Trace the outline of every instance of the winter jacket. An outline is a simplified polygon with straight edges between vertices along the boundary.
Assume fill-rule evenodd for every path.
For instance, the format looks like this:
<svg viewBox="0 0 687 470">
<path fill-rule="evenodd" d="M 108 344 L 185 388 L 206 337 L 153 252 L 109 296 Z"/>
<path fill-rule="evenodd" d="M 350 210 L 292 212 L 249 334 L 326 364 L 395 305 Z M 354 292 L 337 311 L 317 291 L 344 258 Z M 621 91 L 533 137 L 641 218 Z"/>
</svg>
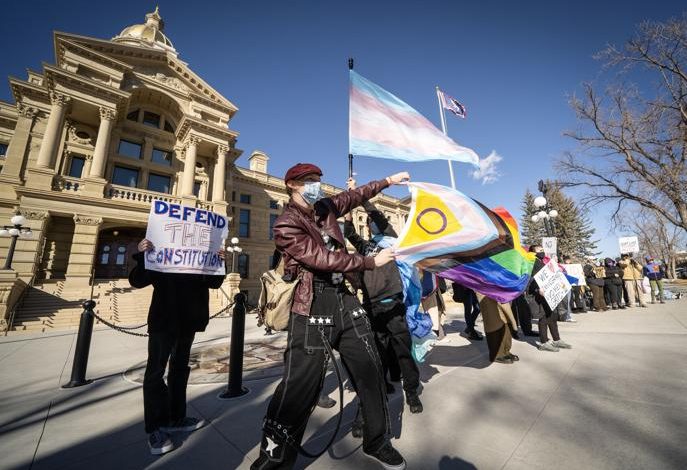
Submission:
<svg viewBox="0 0 687 470">
<path fill-rule="evenodd" d="M 403 286 L 397 264 L 392 262 L 373 270 L 365 271 L 362 275 L 362 288 L 365 307 L 374 312 L 388 311 L 399 303 L 403 303 Z M 351 221 L 344 221 L 344 236 L 353 246 L 357 252 L 365 256 L 374 256 L 381 248 L 375 240 L 380 237 L 376 237 L 369 241 L 358 235 Z M 389 237 L 397 238 L 397 235 L 384 215 L 373 204 L 367 203 L 364 206 L 369 216 L 383 235 Z"/>
<path fill-rule="evenodd" d="M 291 312 L 306 316 L 310 314 L 313 296 L 313 281 L 315 277 L 325 277 L 331 273 L 351 273 L 375 269 L 374 258 L 363 256 L 357 253 L 350 254 L 345 251 L 345 241 L 337 219 L 389 186 L 386 180 L 372 182 L 357 189 L 345 191 L 331 197 L 324 198 L 316 202 L 313 208 L 304 208 L 292 202 L 287 204 L 284 211 L 276 220 L 273 230 L 276 248 L 282 253 L 284 261 L 284 280 L 289 281 L 301 280 L 295 289 Z M 324 237 L 336 246 L 335 250 L 328 249 Z M 354 282 L 354 278 L 346 276 Z"/>
<path fill-rule="evenodd" d="M 531 276 L 527 289 L 527 294 L 534 297 L 535 302 L 539 307 L 539 309 L 535 309 L 531 307 L 533 318 L 539 319 L 544 316 L 549 317 L 552 315 L 553 311 L 548 304 L 544 296 L 539 293 L 539 287 L 534 277 L 540 270 L 544 268 L 549 259 L 547 256 L 543 261 L 538 258 L 535 259 Z M 543 308 L 543 313 L 538 313 L 534 310 L 539 310 Z"/>
<path fill-rule="evenodd" d="M 609 258 L 605 258 L 605 279 L 609 282 L 616 285 L 621 285 L 623 277 L 623 271 L 621 267 L 615 264 L 615 261 Z"/>
<path fill-rule="evenodd" d="M 662 266 L 658 263 L 654 262 L 649 262 L 643 269 L 643 274 L 651 280 L 662 280 L 665 276 L 665 272 Z"/>
<path fill-rule="evenodd" d="M 642 266 L 637 263 L 634 259 L 628 259 L 624 260 L 622 259 L 618 264 L 623 270 L 623 274 L 622 276 L 623 280 L 630 280 L 628 281 L 637 280 L 641 280 L 643 277 L 642 270 Z"/>
<path fill-rule="evenodd" d="M 149 285 L 153 285 L 153 293 L 148 314 L 148 332 L 155 333 L 172 331 L 193 332 L 204 331 L 209 321 L 209 288 L 216 289 L 222 286 L 225 275 L 210 275 L 171 273 L 164 273 L 145 269 L 144 253 L 140 252 L 133 255 L 136 265 L 129 274 L 129 282 L 132 287 L 143 288 Z"/>
<path fill-rule="evenodd" d="M 587 285 L 603 286 L 604 282 L 605 270 L 601 267 L 596 267 L 591 264 L 586 264 L 583 268 L 584 273 Z M 600 278 L 597 274 L 597 269 L 601 268 L 600 269 Z"/>
</svg>

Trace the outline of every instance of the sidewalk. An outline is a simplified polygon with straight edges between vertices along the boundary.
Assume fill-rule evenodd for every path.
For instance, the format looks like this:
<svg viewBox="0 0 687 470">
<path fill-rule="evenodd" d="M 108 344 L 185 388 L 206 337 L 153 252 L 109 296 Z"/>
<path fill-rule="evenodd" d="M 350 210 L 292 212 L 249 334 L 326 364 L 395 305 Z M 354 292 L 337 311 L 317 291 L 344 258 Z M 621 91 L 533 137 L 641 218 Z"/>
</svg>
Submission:
<svg viewBox="0 0 687 470">
<path fill-rule="evenodd" d="M 526 342 L 514 341 L 513 352 L 522 358 L 514 365 L 488 364 L 485 341 L 471 344 L 457 333 L 463 328 L 462 315 L 452 311 L 448 328 L 450 341 L 439 343 L 421 368 L 425 412 L 415 416 L 406 412 L 400 391 L 389 397 L 395 445 L 407 459 L 409 469 L 425 470 L 438 469 L 682 469 L 687 461 L 687 372 L 684 363 L 687 346 L 687 302 L 683 299 L 643 308 L 576 315 L 577 324 L 560 323 L 562 338 L 574 345 L 573 350 L 554 353 L 541 352 Z M 45 336 L 11 336 L 0 339 L 0 469 L 13 469 L 247 469 L 256 457 L 262 417 L 279 377 L 272 376 L 244 382 L 251 393 L 234 401 L 220 401 L 216 397 L 227 385 L 218 383 L 188 386 L 189 413 L 211 420 L 209 426 L 179 440 L 180 448 L 158 459 L 149 455 L 142 423 L 142 394 L 140 385 L 124 378 L 122 373 L 146 359 L 146 340 L 105 329 L 94 331 L 87 377 L 96 379 L 94 384 L 66 391 L 58 387 L 69 380 L 75 332 Z M 315 462 L 302 458 L 296 468 L 323 469 L 378 469 L 363 456 L 359 441 L 348 434 L 355 409 L 350 404 L 353 394 L 345 391 L 346 406 L 343 431 L 332 449 Z M 335 425 L 337 407 L 329 410 L 316 409 L 306 433 L 307 448 L 314 450 L 324 445 Z M 196 337 L 197 347 L 227 338 L 230 318 L 212 320 L 208 331 Z M 246 318 L 248 341 L 264 338 L 251 316 Z M 329 376 L 324 387 L 338 400 L 335 377 Z"/>
</svg>

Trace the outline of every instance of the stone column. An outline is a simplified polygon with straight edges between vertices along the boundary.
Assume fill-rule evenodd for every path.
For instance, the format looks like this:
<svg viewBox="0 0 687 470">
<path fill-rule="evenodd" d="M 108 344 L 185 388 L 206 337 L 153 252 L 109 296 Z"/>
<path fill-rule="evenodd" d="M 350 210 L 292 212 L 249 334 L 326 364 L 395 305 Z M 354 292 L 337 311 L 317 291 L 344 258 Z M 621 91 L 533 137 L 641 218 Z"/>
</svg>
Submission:
<svg viewBox="0 0 687 470">
<path fill-rule="evenodd" d="M 90 175 L 91 168 L 93 160 L 93 155 L 85 155 L 85 162 L 84 167 L 82 173 L 82 178 L 87 177 L 87 175 Z"/>
<path fill-rule="evenodd" d="M 190 136 L 187 142 L 187 146 L 185 156 L 184 169 L 182 178 L 181 195 L 183 197 L 194 197 L 193 190 L 195 176 L 195 172 L 197 151 L 197 146 L 201 140 L 195 136 Z"/>
<path fill-rule="evenodd" d="M 220 145 L 217 149 L 217 161 L 216 159 L 213 175 L 213 181 L 212 202 L 225 202 L 225 198 L 224 193 L 225 189 L 226 161 L 227 154 L 229 150 L 228 146 Z"/>
<path fill-rule="evenodd" d="M 84 216 L 76 214 L 73 218 L 75 223 L 74 232 L 65 279 L 66 283 L 73 285 L 88 286 L 92 272 L 93 262 L 98 240 L 99 228 L 103 221 L 102 218 L 88 216 Z"/>
<path fill-rule="evenodd" d="M 55 156 L 63 126 L 67 108 L 71 98 L 59 93 L 53 92 L 50 95 L 52 106 L 36 163 L 36 167 L 52 169 Z"/>
<path fill-rule="evenodd" d="M 112 129 L 116 118 L 116 110 L 100 106 L 99 110 L 101 122 L 100 123 L 95 147 L 89 175 L 92 178 L 97 178 L 102 179 L 104 176 L 111 136 Z"/>
<path fill-rule="evenodd" d="M 14 131 L 7 150 L 2 175 L 17 179 L 19 178 L 24 159 L 26 156 L 27 147 L 35 119 L 40 111 L 36 108 L 30 107 L 20 102 L 17 106 L 19 115 Z"/>
</svg>

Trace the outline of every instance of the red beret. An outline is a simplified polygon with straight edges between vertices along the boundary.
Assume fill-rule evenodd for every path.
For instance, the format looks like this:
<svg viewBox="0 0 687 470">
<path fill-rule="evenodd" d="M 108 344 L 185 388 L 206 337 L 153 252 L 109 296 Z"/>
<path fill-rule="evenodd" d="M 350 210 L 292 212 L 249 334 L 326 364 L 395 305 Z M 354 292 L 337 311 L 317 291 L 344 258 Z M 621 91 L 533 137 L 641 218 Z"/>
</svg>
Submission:
<svg viewBox="0 0 687 470">
<path fill-rule="evenodd" d="M 298 163 L 289 169 L 286 173 L 284 177 L 284 181 L 295 180 L 307 175 L 312 174 L 316 174 L 322 177 L 322 172 L 320 168 L 315 165 L 307 163 Z"/>
</svg>

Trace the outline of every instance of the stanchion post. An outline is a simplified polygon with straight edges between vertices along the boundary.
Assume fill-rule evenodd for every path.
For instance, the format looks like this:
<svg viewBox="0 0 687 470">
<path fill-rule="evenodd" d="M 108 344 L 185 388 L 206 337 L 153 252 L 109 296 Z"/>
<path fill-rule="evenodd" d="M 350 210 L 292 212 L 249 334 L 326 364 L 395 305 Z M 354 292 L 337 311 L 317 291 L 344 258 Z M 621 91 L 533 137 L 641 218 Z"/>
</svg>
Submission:
<svg viewBox="0 0 687 470">
<path fill-rule="evenodd" d="M 223 399 L 230 399 L 239 397 L 247 394 L 250 390 L 242 385 L 243 359 L 246 304 L 246 296 L 242 293 L 237 293 L 234 298 L 235 303 L 232 318 L 231 337 L 229 361 L 228 384 L 226 391 L 220 394 L 218 398 Z"/>
<path fill-rule="evenodd" d="M 93 310 L 96 304 L 93 300 L 87 300 L 82 304 L 84 309 L 83 313 L 81 314 L 72 370 L 70 381 L 61 388 L 72 388 L 90 384 L 92 380 L 86 380 L 86 373 L 89 355 L 94 319 L 94 314 Z"/>
</svg>

